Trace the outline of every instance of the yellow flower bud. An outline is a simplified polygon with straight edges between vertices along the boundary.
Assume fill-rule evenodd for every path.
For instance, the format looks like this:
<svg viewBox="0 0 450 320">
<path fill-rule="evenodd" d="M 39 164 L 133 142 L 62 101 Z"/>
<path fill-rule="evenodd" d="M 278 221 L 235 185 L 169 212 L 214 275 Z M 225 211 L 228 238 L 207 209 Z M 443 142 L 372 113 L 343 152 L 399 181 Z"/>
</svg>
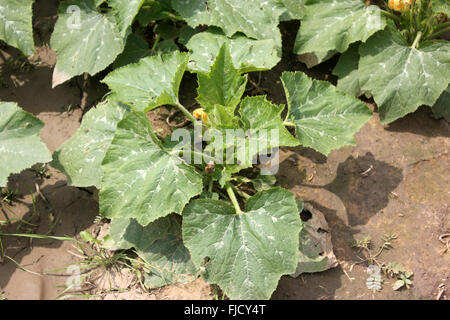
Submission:
<svg viewBox="0 0 450 320">
<path fill-rule="evenodd" d="M 410 8 L 413 2 L 413 0 L 389 0 L 388 4 L 390 9 L 400 12 L 407 12 Z"/>
<path fill-rule="evenodd" d="M 205 124 L 209 123 L 209 119 L 207 114 L 206 113 L 203 108 L 198 108 L 193 111 L 193 116 L 197 119 L 201 119 Z"/>
</svg>

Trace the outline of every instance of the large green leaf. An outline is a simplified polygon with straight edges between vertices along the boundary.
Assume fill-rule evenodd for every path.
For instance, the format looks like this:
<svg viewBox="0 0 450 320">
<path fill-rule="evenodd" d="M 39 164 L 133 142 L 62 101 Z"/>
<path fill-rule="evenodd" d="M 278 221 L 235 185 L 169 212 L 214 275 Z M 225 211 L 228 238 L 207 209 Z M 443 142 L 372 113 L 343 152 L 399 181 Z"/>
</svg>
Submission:
<svg viewBox="0 0 450 320">
<path fill-rule="evenodd" d="M 285 72 L 282 76 L 282 80 L 286 94 L 290 113 L 289 120 L 295 124 L 296 130 L 296 134 L 303 146 L 310 147 L 326 155 L 332 150 L 347 145 L 354 145 L 355 141 L 353 135 L 368 121 L 372 114 L 370 110 L 364 103 L 353 97 L 337 90 L 334 86 L 327 82 L 312 79 L 302 72 Z"/>
<path fill-rule="evenodd" d="M 37 163 L 45 163 L 51 160 L 51 155 L 44 143 L 39 139 L 39 133 L 44 125 L 39 119 L 19 108 L 16 103 L 4 102 L 0 102 L 0 187 L 6 186 L 8 176 L 13 173 L 19 173 L 23 170 Z"/>
<path fill-rule="evenodd" d="M 205 108 L 207 112 L 212 111 L 215 105 L 220 105 L 226 107 L 229 111 L 230 114 L 234 114 L 234 110 L 239 103 L 246 87 L 247 81 L 247 76 L 241 76 L 239 71 L 234 67 L 228 46 L 229 45 L 224 44 L 216 58 L 215 62 L 208 74 L 202 73 L 198 73 L 198 95 L 197 100 L 201 106 Z"/>
<path fill-rule="evenodd" d="M 32 24 L 32 19 L 33 15 L 32 8 L 34 0 L 18 0 L 14 1 L 8 0 L 0 0 L 0 40 L 4 41 L 8 44 L 21 50 L 26 55 L 32 55 L 34 51 L 33 29 Z"/>
<path fill-rule="evenodd" d="M 241 73 L 263 70 L 268 70 L 274 67 L 281 59 L 281 37 L 270 39 L 254 40 L 239 34 L 235 35 L 230 38 L 225 35 L 220 31 L 211 27 L 208 31 L 198 33 L 192 36 L 186 45 L 192 54 L 188 65 L 189 69 L 194 72 L 208 72 L 221 48 L 226 42 L 229 46 L 234 66 L 239 69 Z"/>
<path fill-rule="evenodd" d="M 54 153 L 53 158 L 54 159 L 51 165 L 61 171 L 67 176 L 68 184 L 79 187 L 95 186 L 100 188 L 103 174 L 101 164 L 113 138 L 116 130 L 117 124 L 124 116 L 128 111 L 128 107 L 117 102 L 105 101 L 89 111 L 84 117 L 80 129 Z"/>
<path fill-rule="evenodd" d="M 285 12 L 285 8 L 280 4 L 278 0 L 267 0 L 264 2 L 257 0 L 249 0 L 245 1 L 239 0 L 172 0 L 172 6 L 187 22 L 193 28 L 200 25 L 219 26 L 229 38 L 239 31 L 251 38 L 258 39 L 273 39 L 278 37 L 275 35 L 280 33 L 277 27 L 280 15 Z"/>
<path fill-rule="evenodd" d="M 337 85 L 337 89 L 347 93 L 354 96 L 359 96 L 363 93 L 360 86 L 359 77 L 358 64 L 360 56 L 359 55 L 359 43 L 355 43 L 350 46 L 348 50 L 341 55 L 338 62 L 333 70 L 333 74 L 339 77 Z"/>
<path fill-rule="evenodd" d="M 218 284 L 227 296 L 231 299 L 269 299 L 276 288 L 279 280 L 282 275 L 293 273 L 297 269 L 298 259 L 299 233 L 301 229 L 301 223 L 294 196 L 290 191 L 280 188 L 274 188 L 269 190 L 258 193 L 247 201 L 244 214 L 236 214 L 234 208 L 229 203 L 218 200 L 194 200 L 185 209 L 183 213 L 183 240 L 191 255 L 194 264 L 201 270 L 203 278 L 209 283 Z"/>
<path fill-rule="evenodd" d="M 432 109 L 434 114 L 436 118 L 440 118 L 442 117 L 447 120 L 446 121 L 450 122 L 450 84 L 447 88 L 441 95 L 435 104 Z"/>
<path fill-rule="evenodd" d="M 125 37 L 129 27 L 132 23 L 137 14 L 138 14 L 139 10 L 144 2 L 144 0 L 108 0 L 108 5 L 111 6 L 116 17 L 117 24 L 120 31 L 122 37 Z"/>
<path fill-rule="evenodd" d="M 371 92 L 379 108 L 381 123 L 389 123 L 414 111 L 421 105 L 433 106 L 441 94 L 447 87 L 450 81 L 450 41 L 433 41 L 425 42 L 417 49 L 410 47 L 394 25 L 376 34 L 366 43 L 360 46 L 359 78 L 362 90 Z"/>
<path fill-rule="evenodd" d="M 286 11 L 280 19 L 283 21 L 297 19 L 301 19 L 303 16 L 305 12 L 305 4 L 306 0 L 281 0 L 282 5 L 286 8 Z"/>
<path fill-rule="evenodd" d="M 146 111 L 165 104 L 169 104 L 176 105 L 178 101 L 178 93 L 180 84 L 188 62 L 189 57 L 187 53 L 174 52 L 166 55 L 148 57 L 140 60 L 137 64 L 131 64 L 113 71 L 102 81 L 109 86 L 112 92 L 110 99 L 117 100 L 130 105 L 135 109 L 139 111 Z"/>
<path fill-rule="evenodd" d="M 59 15 L 51 41 L 51 48 L 56 51 L 57 57 L 57 62 L 54 70 L 53 79 L 53 87 L 54 87 L 76 76 L 86 72 L 93 76 L 108 67 L 123 50 L 125 43 L 125 39 L 116 21 L 113 10 L 109 10 L 105 13 L 100 12 L 93 0 L 69 0 L 61 3 L 58 11 Z M 79 8 L 79 21 L 77 21 L 77 13 L 70 9 Z"/>
<path fill-rule="evenodd" d="M 359 41 L 364 42 L 376 32 L 382 29 L 386 26 L 386 21 L 384 17 L 380 15 L 380 11 L 378 7 L 373 5 L 368 6 L 361 0 L 308 0 L 306 3 L 306 9 L 299 32 L 297 37 L 294 51 L 298 54 L 316 52 L 326 52 L 332 50 L 336 50 L 340 52 L 346 51 L 351 43 Z"/>
<path fill-rule="evenodd" d="M 178 157 L 172 155 L 163 149 L 158 139 L 154 133 L 150 122 L 144 113 L 132 111 L 119 122 L 115 136 L 110 147 L 107 151 L 102 164 L 103 173 L 102 188 L 99 194 L 100 202 L 100 212 L 107 217 L 114 218 L 135 218 L 143 227 L 158 218 L 166 216 L 171 213 L 180 213 L 191 198 L 201 193 L 203 187 L 202 176 L 196 172 L 194 167 L 188 165 Z"/>
<path fill-rule="evenodd" d="M 161 218 L 144 227 L 133 219 L 116 218 L 111 220 L 109 238 L 107 242 L 108 248 L 114 250 L 135 248 L 138 255 L 147 263 L 148 270 L 146 284 L 149 284 L 151 288 L 160 287 L 168 284 L 192 280 L 192 276 L 197 274 L 197 270 L 191 260 L 190 255 L 182 240 L 181 227 L 180 223 L 175 216 L 172 215 L 167 217 Z"/>
</svg>

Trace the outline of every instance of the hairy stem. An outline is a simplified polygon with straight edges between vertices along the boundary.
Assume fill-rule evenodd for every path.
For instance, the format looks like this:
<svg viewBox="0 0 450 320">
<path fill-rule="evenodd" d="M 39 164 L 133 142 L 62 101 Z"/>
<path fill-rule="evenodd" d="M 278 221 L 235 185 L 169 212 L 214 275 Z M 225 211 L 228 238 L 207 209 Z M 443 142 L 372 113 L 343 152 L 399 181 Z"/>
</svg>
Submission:
<svg viewBox="0 0 450 320">
<path fill-rule="evenodd" d="M 401 19 L 397 16 L 389 12 L 384 10 L 380 10 L 382 14 L 389 18 L 393 19 L 394 20 L 399 23 L 401 22 Z"/>
<path fill-rule="evenodd" d="M 238 188 L 233 186 L 233 190 L 239 195 L 247 200 L 248 200 L 251 196 Z"/>
<path fill-rule="evenodd" d="M 415 39 L 411 47 L 412 48 L 416 49 L 422 36 L 422 32 L 420 30 L 417 34 Z"/>
<path fill-rule="evenodd" d="M 196 120 L 194 116 L 177 100 L 175 106 L 181 110 L 179 111 L 182 111 L 194 124 L 196 121 Z"/>
<path fill-rule="evenodd" d="M 295 127 L 296 126 L 295 123 L 291 122 L 289 122 L 285 121 L 283 124 L 284 126 L 291 127 Z"/>
<path fill-rule="evenodd" d="M 231 201 L 236 211 L 236 214 L 241 214 L 243 213 L 240 207 L 232 186 L 228 181 L 226 184 L 226 190 Z"/>
</svg>

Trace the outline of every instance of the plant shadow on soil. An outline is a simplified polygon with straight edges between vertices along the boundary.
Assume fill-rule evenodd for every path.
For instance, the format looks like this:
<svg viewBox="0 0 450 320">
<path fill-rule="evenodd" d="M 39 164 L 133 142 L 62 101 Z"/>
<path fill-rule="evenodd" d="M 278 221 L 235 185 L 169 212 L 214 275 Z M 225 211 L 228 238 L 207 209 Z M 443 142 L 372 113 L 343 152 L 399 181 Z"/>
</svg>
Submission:
<svg viewBox="0 0 450 320">
<path fill-rule="evenodd" d="M 281 186 L 292 190 L 306 202 L 310 203 L 315 209 L 324 214 L 329 226 L 335 253 L 339 261 L 355 262 L 359 261 L 351 245 L 355 242 L 354 235 L 359 233 L 358 227 L 364 225 L 376 214 L 386 207 L 389 201 L 391 192 L 397 188 L 403 178 L 402 170 L 386 163 L 375 159 L 373 154 L 369 152 L 359 157 L 350 156 L 345 161 L 338 164 L 334 178 L 331 182 L 324 185 L 315 185 L 307 182 L 305 170 L 300 163 L 308 161 L 312 163 L 324 164 L 322 156 L 307 147 L 292 148 L 286 153 L 291 155 L 287 157 L 281 162 L 277 180 Z M 308 278 L 306 283 L 304 277 L 300 276 L 301 281 L 282 279 L 288 284 L 283 287 L 285 289 L 295 283 L 301 286 L 301 291 L 298 287 L 293 294 L 290 289 L 284 291 L 281 296 L 275 295 L 280 298 L 309 299 L 328 299 L 334 297 L 334 291 L 342 286 L 340 278 L 343 274 L 342 268 L 338 267 Z M 333 208 L 343 207 L 344 215 Z M 367 168 L 371 168 L 367 174 L 363 174 Z M 327 202 L 327 206 L 322 205 Z M 326 287 L 322 286 L 326 282 Z"/>
<path fill-rule="evenodd" d="M 2 227 L 1 231 L 5 234 L 15 233 L 70 237 L 76 237 L 80 231 L 87 229 L 93 224 L 98 211 L 98 203 L 90 193 L 67 185 L 61 174 L 56 173 L 46 180 L 36 178 L 35 173 L 28 169 L 19 175 L 10 176 L 8 188 L 12 190 L 18 190 L 19 198 L 10 206 L 3 202 L 0 214 L 0 220 L 19 218 L 23 221 L 14 221 Z M 70 265 L 76 263 L 77 259 L 67 251 L 77 252 L 73 247 L 74 242 L 46 239 L 33 239 L 22 237 L 3 236 L 2 238 L 5 254 L 13 259 L 24 268 L 31 271 L 46 275 L 42 277 L 20 269 L 15 263 L 5 257 L 1 266 L 0 281 L 0 288 L 5 288 L 13 275 L 20 280 L 20 285 L 16 286 L 9 290 L 8 299 L 55 299 L 61 290 L 61 286 L 70 274 L 66 272 Z M 37 192 L 35 184 L 40 185 L 40 192 L 46 200 Z"/>
</svg>

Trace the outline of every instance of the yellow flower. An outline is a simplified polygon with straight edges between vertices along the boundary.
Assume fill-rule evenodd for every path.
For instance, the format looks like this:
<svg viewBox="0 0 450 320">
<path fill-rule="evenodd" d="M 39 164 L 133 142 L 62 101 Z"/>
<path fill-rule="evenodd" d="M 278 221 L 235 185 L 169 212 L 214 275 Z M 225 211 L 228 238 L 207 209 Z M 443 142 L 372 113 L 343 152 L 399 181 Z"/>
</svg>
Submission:
<svg viewBox="0 0 450 320">
<path fill-rule="evenodd" d="M 390 9 L 400 12 L 407 12 L 410 8 L 413 2 L 413 0 L 389 0 L 389 2 L 388 4 Z"/>
<path fill-rule="evenodd" d="M 206 113 L 203 108 L 198 108 L 193 111 L 193 116 L 197 119 L 201 119 L 205 124 L 209 123 L 209 119 L 207 114 Z"/>
</svg>

